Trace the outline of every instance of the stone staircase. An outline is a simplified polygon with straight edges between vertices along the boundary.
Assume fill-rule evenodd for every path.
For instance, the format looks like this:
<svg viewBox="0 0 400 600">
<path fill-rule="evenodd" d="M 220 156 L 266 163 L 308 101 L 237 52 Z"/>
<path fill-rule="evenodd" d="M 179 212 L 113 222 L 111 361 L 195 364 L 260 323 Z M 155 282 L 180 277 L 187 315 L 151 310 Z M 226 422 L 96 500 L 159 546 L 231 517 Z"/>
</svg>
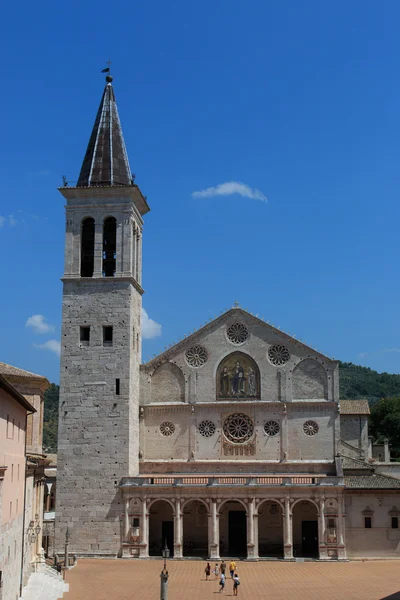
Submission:
<svg viewBox="0 0 400 600">
<path fill-rule="evenodd" d="M 23 588 L 22 595 L 19 600 L 55 600 L 62 599 L 65 592 L 69 592 L 69 584 L 64 583 L 62 576 L 54 569 L 47 565 L 43 565 L 40 571 L 31 574 L 27 586 Z"/>
</svg>

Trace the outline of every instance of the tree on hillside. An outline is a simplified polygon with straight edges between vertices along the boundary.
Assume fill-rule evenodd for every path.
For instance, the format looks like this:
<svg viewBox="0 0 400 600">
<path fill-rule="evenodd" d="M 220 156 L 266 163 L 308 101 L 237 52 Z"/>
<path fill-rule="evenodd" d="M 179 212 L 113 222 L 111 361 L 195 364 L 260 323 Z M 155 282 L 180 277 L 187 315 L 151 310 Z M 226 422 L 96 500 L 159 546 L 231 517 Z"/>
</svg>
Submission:
<svg viewBox="0 0 400 600">
<path fill-rule="evenodd" d="M 400 458 L 400 397 L 396 398 L 384 398 L 371 407 L 370 431 L 376 440 L 382 442 L 384 438 L 388 438 L 390 442 L 392 456 L 395 458 Z"/>
<path fill-rule="evenodd" d="M 45 452 L 56 453 L 57 451 L 58 421 L 59 391 L 59 386 L 55 384 L 51 384 L 44 394 L 44 408 L 43 441 L 43 447 Z"/>
</svg>

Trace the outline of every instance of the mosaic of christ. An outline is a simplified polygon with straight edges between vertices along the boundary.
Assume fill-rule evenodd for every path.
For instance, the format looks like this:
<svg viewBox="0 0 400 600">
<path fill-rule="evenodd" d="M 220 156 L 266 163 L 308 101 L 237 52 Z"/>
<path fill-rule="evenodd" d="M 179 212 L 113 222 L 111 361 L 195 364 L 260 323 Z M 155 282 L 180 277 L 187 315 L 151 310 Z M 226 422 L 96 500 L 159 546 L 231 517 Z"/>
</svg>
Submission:
<svg viewBox="0 0 400 600">
<path fill-rule="evenodd" d="M 217 396 L 221 398 L 255 397 L 259 398 L 259 373 L 256 363 L 248 356 L 241 353 L 233 353 L 224 359 L 219 366 L 217 373 Z"/>
</svg>

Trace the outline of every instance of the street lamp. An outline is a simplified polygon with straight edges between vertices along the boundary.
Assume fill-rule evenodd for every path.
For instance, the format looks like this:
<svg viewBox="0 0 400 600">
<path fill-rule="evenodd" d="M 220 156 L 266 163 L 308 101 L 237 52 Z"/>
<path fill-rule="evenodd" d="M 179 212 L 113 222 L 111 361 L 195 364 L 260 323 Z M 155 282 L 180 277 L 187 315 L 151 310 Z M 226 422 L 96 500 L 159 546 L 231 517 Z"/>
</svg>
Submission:
<svg viewBox="0 0 400 600">
<path fill-rule="evenodd" d="M 162 555 L 164 560 L 164 564 L 163 569 L 160 575 L 161 582 L 160 591 L 160 600 L 168 600 L 168 572 L 166 566 L 166 561 L 170 556 L 170 551 L 167 545 L 167 541 L 165 540 L 164 547 L 162 551 Z"/>
</svg>

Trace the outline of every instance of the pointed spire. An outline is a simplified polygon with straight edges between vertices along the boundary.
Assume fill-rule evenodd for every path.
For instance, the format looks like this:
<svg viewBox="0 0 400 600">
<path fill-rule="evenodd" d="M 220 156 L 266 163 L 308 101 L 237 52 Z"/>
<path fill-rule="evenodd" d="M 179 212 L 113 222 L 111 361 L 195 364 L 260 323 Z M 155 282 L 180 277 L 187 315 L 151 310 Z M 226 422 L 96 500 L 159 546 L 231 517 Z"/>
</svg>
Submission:
<svg viewBox="0 0 400 600">
<path fill-rule="evenodd" d="M 132 185 L 132 177 L 118 113 L 114 91 L 111 83 L 113 78 L 108 74 L 106 78 L 107 83 L 105 87 L 80 173 L 77 186 L 82 187 L 108 186 L 119 185 L 125 186 Z"/>
</svg>

